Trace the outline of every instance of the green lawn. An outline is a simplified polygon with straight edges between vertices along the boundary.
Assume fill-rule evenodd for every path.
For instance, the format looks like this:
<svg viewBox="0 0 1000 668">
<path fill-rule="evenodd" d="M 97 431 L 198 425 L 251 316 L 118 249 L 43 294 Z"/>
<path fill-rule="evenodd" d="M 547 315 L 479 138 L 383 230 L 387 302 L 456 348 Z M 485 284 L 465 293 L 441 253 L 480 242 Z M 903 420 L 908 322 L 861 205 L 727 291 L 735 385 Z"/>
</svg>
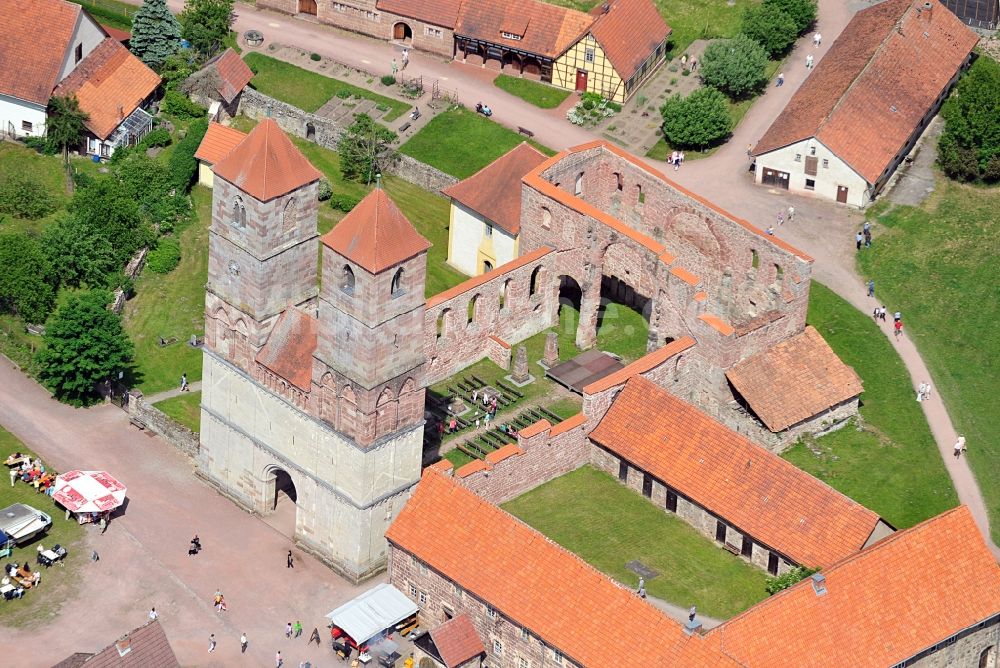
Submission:
<svg viewBox="0 0 1000 668">
<path fill-rule="evenodd" d="M 907 372 L 889 340 L 879 333 L 873 319 L 854 308 L 823 285 L 814 281 L 811 287 L 808 320 L 823 336 L 837 354 L 861 376 L 864 386 L 861 410 L 863 429 L 859 431 L 854 422 L 832 434 L 797 445 L 784 454 L 786 459 L 876 512 L 897 528 L 908 527 L 957 505 L 957 497 L 913 390 Z"/>
<path fill-rule="evenodd" d="M 181 424 L 187 427 L 196 433 L 200 431 L 200 411 L 201 391 L 191 392 L 157 402 L 154 406 Z"/>
<path fill-rule="evenodd" d="M 181 263 L 167 275 L 144 271 L 136 282 L 136 296 L 127 302 L 123 315 L 123 323 L 135 347 L 135 385 L 148 395 L 178 386 L 181 374 L 186 373 L 190 383 L 200 379 L 202 371 L 201 351 L 186 344 L 192 334 L 204 335 L 204 309 L 208 254 L 208 228 L 210 221 L 212 192 L 203 186 L 196 186 L 191 192 L 196 214 L 193 221 L 180 232 Z M 176 342 L 164 347 L 159 344 L 160 336 L 165 339 L 176 338 Z"/>
<path fill-rule="evenodd" d="M 545 405 L 546 409 L 563 419 L 567 419 L 576 415 L 582 411 L 582 399 L 578 396 L 575 394 Z"/>
<path fill-rule="evenodd" d="M 456 107 L 435 117 L 423 128 L 400 147 L 400 151 L 460 179 L 467 178 L 509 151 L 523 141 L 524 137 L 470 110 Z M 550 156 L 554 152 L 532 141 L 535 147 Z"/>
<path fill-rule="evenodd" d="M 756 4 L 756 0 L 736 0 L 735 5 L 731 7 L 721 0 L 686 0 L 682 2 L 673 2 L 669 0 L 654 0 L 654 3 L 672 31 L 669 40 L 672 55 L 680 55 L 695 39 L 708 39 L 734 36 L 739 30 L 740 18 L 745 8 L 751 4 Z M 604 0 L 546 0 L 552 4 L 564 6 L 588 12 Z"/>
<path fill-rule="evenodd" d="M 544 84 L 531 80 L 505 75 L 499 75 L 494 80 L 494 86 L 523 99 L 531 104 L 544 109 L 556 108 L 570 95 L 571 91 Z"/>
<path fill-rule="evenodd" d="M 396 100 L 340 80 L 318 74 L 262 54 L 254 52 L 247 55 L 243 58 L 256 74 L 251 82 L 254 88 L 265 94 L 309 112 L 315 112 L 332 97 L 343 91 L 355 97 L 367 99 L 390 108 L 383 120 L 390 121 L 396 119 L 412 107 L 409 103 Z"/>
<path fill-rule="evenodd" d="M 4 181 L 14 176 L 23 176 L 43 186 L 52 197 L 56 208 L 51 214 L 36 220 L 19 219 L 0 214 L 0 231 L 24 231 L 38 233 L 50 222 L 57 217 L 65 214 L 65 206 L 70 202 L 65 187 L 65 174 L 61 157 L 43 155 L 18 143 L 10 142 L 0 142 L 0 181 Z"/>
<path fill-rule="evenodd" d="M 0 487 L 0 509 L 15 503 L 24 503 L 51 515 L 53 522 L 48 532 L 39 538 L 14 549 L 12 556 L 2 559 L 3 563 L 21 563 L 29 561 L 34 569 L 42 568 L 42 582 L 39 590 L 28 590 L 22 599 L 0 603 L 0 624 L 7 627 L 17 627 L 47 623 L 50 618 L 58 614 L 61 602 L 69 598 L 78 585 L 78 570 L 88 557 L 83 548 L 83 528 L 74 520 L 65 520 L 65 513 L 57 507 L 50 497 L 36 492 L 32 486 L 19 482 L 10 488 L 5 466 Z M 37 548 L 39 544 L 49 548 L 57 544 L 67 547 L 68 553 L 64 565 L 46 569 L 36 564 Z M 16 451 L 33 455 L 19 439 L 0 427 L 0 458 L 4 458 Z"/>
<path fill-rule="evenodd" d="M 933 375 L 935 400 L 943 399 L 956 429 L 967 437 L 969 460 L 988 507 L 994 541 L 1000 541 L 1000 414 L 994 406 L 1000 381 L 1000 338 L 995 327 L 1000 315 L 997 287 L 1000 262 L 1000 189 L 959 185 L 939 176 L 935 193 L 920 208 L 900 207 L 886 213 L 883 206 L 872 211 L 874 236 L 873 248 L 858 255 L 862 275 L 874 277 L 878 296 L 888 305 L 890 311 L 901 310 L 908 331 Z"/>
<path fill-rule="evenodd" d="M 626 563 L 634 559 L 660 573 L 645 581 L 648 594 L 683 607 L 694 605 L 706 616 L 725 619 L 733 616 L 767 597 L 764 587 L 766 574 L 719 547 L 675 515 L 667 513 L 602 471 L 587 466 L 555 479 L 505 504 L 503 508 L 600 570 L 629 587 L 637 587 L 638 575 L 626 568 Z"/>
<path fill-rule="evenodd" d="M 102 24 L 127 31 L 131 31 L 131 18 L 138 10 L 138 6 L 115 0 L 70 0 L 82 6 Z"/>
</svg>

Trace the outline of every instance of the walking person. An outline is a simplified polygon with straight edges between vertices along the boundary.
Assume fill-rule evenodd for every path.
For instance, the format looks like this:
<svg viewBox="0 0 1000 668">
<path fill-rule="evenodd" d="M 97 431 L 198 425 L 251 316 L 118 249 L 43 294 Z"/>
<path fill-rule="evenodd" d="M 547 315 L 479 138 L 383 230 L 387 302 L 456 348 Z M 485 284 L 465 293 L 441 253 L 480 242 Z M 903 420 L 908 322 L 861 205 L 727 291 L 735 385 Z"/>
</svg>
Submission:
<svg viewBox="0 0 1000 668">
<path fill-rule="evenodd" d="M 870 230 L 864 230 L 864 242 L 866 248 L 870 248 L 871 244 L 872 238 Z"/>
<path fill-rule="evenodd" d="M 861 247 L 862 247 L 863 239 L 862 233 L 859 231 L 856 235 L 855 239 L 856 243 L 856 249 L 860 251 Z"/>
<path fill-rule="evenodd" d="M 217 643 L 216 642 L 215 635 L 214 633 L 210 635 L 209 646 L 209 650 L 208 648 L 209 653 L 211 653 L 215 651 Z"/>
<path fill-rule="evenodd" d="M 402 52 L 402 69 L 405 70 L 408 64 L 409 60 L 409 50 L 405 47 Z"/>
<path fill-rule="evenodd" d="M 776 83 L 776 87 L 780 87 L 783 85 L 784 81 L 784 74 L 785 73 L 781 72 L 777 75 Z"/>
<path fill-rule="evenodd" d="M 814 59 L 812 54 L 808 54 L 806 58 L 806 65 L 807 69 L 812 69 L 813 67 Z"/>
<path fill-rule="evenodd" d="M 768 226 L 766 229 L 766 234 L 773 236 L 774 234 L 774 230 L 773 226 Z"/>
<path fill-rule="evenodd" d="M 181 380 L 180 391 L 182 392 L 189 391 L 187 378 L 186 373 L 182 373 Z"/>
<path fill-rule="evenodd" d="M 788 209 L 788 222 L 792 222 L 794 218 L 795 213 L 795 209 L 794 206 L 789 206 Z"/>
<path fill-rule="evenodd" d="M 294 561 L 292 551 L 288 550 L 286 561 L 286 569 L 294 569 Z"/>
<path fill-rule="evenodd" d="M 248 646 L 248 640 L 245 632 L 240 634 L 240 640 L 241 654 L 245 654 Z"/>
<path fill-rule="evenodd" d="M 289 621 L 286 625 L 285 633 L 286 639 L 292 638 L 291 637 L 293 630 L 293 626 L 291 622 Z"/>
<path fill-rule="evenodd" d="M 752 153 L 753 145 L 748 143 L 747 147 L 746 152 L 748 159 L 752 160 Z"/>
<path fill-rule="evenodd" d="M 894 323 L 895 323 L 901 320 L 901 312 L 897 311 L 894 314 Z"/>
<path fill-rule="evenodd" d="M 932 387 L 930 383 L 926 381 L 925 385 L 924 396 L 924 401 L 925 401 L 929 400 L 931 392 Z"/>
<path fill-rule="evenodd" d="M 921 383 L 918 387 L 916 394 L 916 402 L 922 402 L 925 389 L 925 384 Z"/>
<path fill-rule="evenodd" d="M 903 324 L 901 320 L 896 320 L 894 323 L 894 333 L 896 340 L 900 337 L 903 328 Z"/>
<path fill-rule="evenodd" d="M 777 222 L 778 226 L 779 226 L 783 225 L 785 218 L 784 219 L 784 214 L 783 212 L 779 212 L 776 217 Z"/>
<path fill-rule="evenodd" d="M 158 614 L 155 609 L 153 606 L 148 614 L 150 621 L 154 621 L 158 618 Z"/>
<path fill-rule="evenodd" d="M 393 76 L 397 75 L 398 69 L 398 65 L 396 60 L 395 57 L 392 61 L 391 66 L 391 71 Z"/>
<path fill-rule="evenodd" d="M 688 612 L 689 621 L 693 621 L 696 615 L 696 606 L 692 605 Z"/>
<path fill-rule="evenodd" d="M 276 653 L 275 658 L 275 664 L 276 668 L 282 668 L 283 664 L 283 658 L 281 655 L 281 653 L 279 649 Z"/>
<path fill-rule="evenodd" d="M 813 38 L 814 47 L 819 47 L 821 43 L 822 36 L 819 32 L 815 32 L 817 33 L 814 33 Z"/>
<path fill-rule="evenodd" d="M 875 283 L 873 279 L 869 279 L 867 283 L 867 297 L 875 297 Z"/>
<path fill-rule="evenodd" d="M 9 472 L 10 474 L 10 483 L 11 487 L 14 487 L 18 472 L 16 468 L 11 468 Z"/>
<path fill-rule="evenodd" d="M 883 305 L 880 309 L 879 319 L 883 322 L 886 322 L 887 316 L 887 308 Z"/>
<path fill-rule="evenodd" d="M 298 638 L 302 635 L 303 629 L 301 622 L 297 620 L 294 625 L 294 638 Z"/>
<path fill-rule="evenodd" d="M 957 459 L 961 456 L 962 452 L 966 450 L 966 440 L 963 434 L 959 436 L 954 446 L 954 455 Z"/>
</svg>

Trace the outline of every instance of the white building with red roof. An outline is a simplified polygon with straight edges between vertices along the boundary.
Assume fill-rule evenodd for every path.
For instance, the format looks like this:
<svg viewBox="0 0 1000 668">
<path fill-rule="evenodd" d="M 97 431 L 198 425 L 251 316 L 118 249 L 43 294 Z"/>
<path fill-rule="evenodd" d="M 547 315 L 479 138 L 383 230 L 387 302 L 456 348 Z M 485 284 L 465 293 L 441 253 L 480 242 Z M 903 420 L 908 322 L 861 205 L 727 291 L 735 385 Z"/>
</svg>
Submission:
<svg viewBox="0 0 1000 668">
<path fill-rule="evenodd" d="M 0 0 L 0 11 L 5 18 L 0 24 L 0 120 L 0 132 L 11 137 L 44 137 L 48 102 L 52 97 L 76 96 L 81 110 L 88 114 L 87 137 L 81 149 L 88 154 L 109 157 L 117 146 L 134 144 L 152 128 L 152 117 L 143 109 L 159 87 L 160 78 L 113 37 L 79 5 L 61 0 Z"/>
</svg>

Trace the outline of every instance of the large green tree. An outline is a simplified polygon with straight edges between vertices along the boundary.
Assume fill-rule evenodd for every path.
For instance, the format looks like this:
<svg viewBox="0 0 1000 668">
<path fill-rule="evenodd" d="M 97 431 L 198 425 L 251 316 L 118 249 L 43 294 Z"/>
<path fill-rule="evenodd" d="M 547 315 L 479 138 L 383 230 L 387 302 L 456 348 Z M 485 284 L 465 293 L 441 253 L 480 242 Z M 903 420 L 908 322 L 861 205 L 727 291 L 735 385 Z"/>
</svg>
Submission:
<svg viewBox="0 0 1000 668">
<path fill-rule="evenodd" d="M 1000 63 L 985 55 L 981 55 L 959 82 L 954 92 L 943 106 L 942 115 L 945 120 L 945 127 L 939 142 L 939 162 L 946 173 L 954 179 L 966 181 L 983 180 L 989 182 L 1000 181 Z"/>
<path fill-rule="evenodd" d="M 104 237 L 110 244 L 113 250 L 116 265 L 123 266 L 137 249 L 150 244 L 155 238 L 153 231 L 140 212 L 140 204 L 132 195 L 127 187 L 111 175 L 95 179 L 84 187 L 78 188 L 70 204 L 70 213 L 83 225 Z"/>
<path fill-rule="evenodd" d="M 182 29 L 182 35 L 202 58 L 207 58 L 220 51 L 235 19 L 234 8 L 234 0 L 187 0 L 185 7 L 179 16 Z"/>
<path fill-rule="evenodd" d="M 811 28 L 816 19 L 817 13 L 817 4 L 816 0 L 764 0 L 763 4 L 772 6 L 781 10 L 789 16 L 795 22 L 796 28 L 796 32 L 800 34 Z"/>
<path fill-rule="evenodd" d="M 61 400 L 76 405 L 92 403 L 97 397 L 95 389 L 100 383 L 127 369 L 132 359 L 133 346 L 123 328 L 119 317 L 107 308 L 112 298 L 111 292 L 104 290 L 92 290 L 70 296 L 67 302 L 56 311 L 47 323 L 44 337 L 45 347 L 37 356 L 40 380 Z"/>
<path fill-rule="evenodd" d="M 395 133 L 376 122 L 366 114 L 355 114 L 355 121 L 342 136 L 338 143 L 338 152 L 340 156 L 340 168 L 345 179 L 370 183 L 380 171 L 380 166 L 391 158 L 390 144 L 398 138 Z"/>
<path fill-rule="evenodd" d="M 794 19 L 778 6 L 766 3 L 759 5 L 750 5 L 744 12 L 741 23 L 741 32 L 763 46 L 769 55 L 773 56 L 785 52 L 795 40 L 798 33 L 798 29 Z"/>
<path fill-rule="evenodd" d="M 170 56 L 176 53 L 181 48 L 181 26 L 166 5 L 165 0 L 145 0 L 133 18 L 131 30 L 130 48 L 132 52 L 151 68 L 159 70 Z"/>
<path fill-rule="evenodd" d="M 707 45 L 701 60 L 700 76 L 706 84 L 723 92 L 735 99 L 743 98 L 761 89 L 767 82 L 766 70 L 768 59 L 765 49 L 754 40 L 741 33 L 730 39 L 714 40 Z"/>
<path fill-rule="evenodd" d="M 44 321 L 53 307 L 55 294 L 54 283 L 48 260 L 41 247 L 35 239 L 23 233 L 0 233 L 0 310 L 21 316 L 28 323 L 39 323 Z"/>
<path fill-rule="evenodd" d="M 89 115 L 80 109 L 78 100 L 75 95 L 63 97 L 54 97 L 50 99 L 46 114 L 46 135 L 49 142 L 63 152 L 64 164 L 68 167 L 69 161 L 68 154 L 70 146 L 79 145 L 82 139 Z"/>
<path fill-rule="evenodd" d="M 679 148 L 703 148 L 728 136 L 733 126 L 725 96 L 714 88 L 699 88 L 686 97 L 675 95 L 668 99 L 661 108 L 664 137 L 673 146 Z"/>
<path fill-rule="evenodd" d="M 41 237 L 41 244 L 54 274 L 61 284 L 76 287 L 83 285 L 94 287 L 102 287 L 107 284 L 109 275 L 115 274 L 122 268 L 117 264 L 115 254 L 110 242 L 98 230 L 94 230 L 83 224 L 74 216 L 65 216 L 48 225 L 44 230 Z"/>
</svg>

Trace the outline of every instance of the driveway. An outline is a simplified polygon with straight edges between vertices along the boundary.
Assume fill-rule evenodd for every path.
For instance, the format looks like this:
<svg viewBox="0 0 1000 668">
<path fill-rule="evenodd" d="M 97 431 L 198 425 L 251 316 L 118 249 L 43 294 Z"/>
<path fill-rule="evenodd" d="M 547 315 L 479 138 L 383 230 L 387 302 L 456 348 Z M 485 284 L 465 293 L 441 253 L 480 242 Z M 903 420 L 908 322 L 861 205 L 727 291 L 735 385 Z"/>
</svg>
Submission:
<svg viewBox="0 0 1000 668">
<path fill-rule="evenodd" d="M 182 665 L 273 665 L 275 651 L 280 649 L 289 667 L 306 660 L 324 666 L 333 657 L 329 644 L 306 646 L 306 638 L 314 626 L 324 630 L 324 615 L 378 580 L 355 589 L 316 560 L 295 550 L 288 539 L 221 496 L 193 475 L 192 462 L 163 441 L 130 427 L 126 414 L 111 404 L 82 411 L 54 401 L 45 390 L 0 357 L 0 423 L 59 470 L 78 468 L 108 469 L 129 487 L 126 513 L 111 522 L 105 536 L 87 526 L 87 546 L 68 558 L 83 561 L 79 591 L 61 608 L 57 616 L 34 627 L 4 631 L 0 636 L 0 653 L 6 666 L 49 666 L 78 651 L 93 652 L 108 646 L 127 631 L 144 624 L 153 606 Z M 284 638 L 284 623 L 301 619 L 306 634 L 296 641 Z M 216 612 L 211 602 L 217 587 L 224 593 L 229 607 L 226 613 Z M 197 532 L 205 549 L 197 556 L 187 555 L 189 540 Z M 240 656 L 238 639 L 242 631 L 249 637 L 248 653 Z M 295 569 L 285 568 L 286 550 L 296 553 Z M 219 648 L 209 656 L 207 639 L 214 632 Z M 88 561 L 91 549 L 99 552 L 99 562 Z M 46 596 L 45 584 L 29 596 Z"/>
</svg>

